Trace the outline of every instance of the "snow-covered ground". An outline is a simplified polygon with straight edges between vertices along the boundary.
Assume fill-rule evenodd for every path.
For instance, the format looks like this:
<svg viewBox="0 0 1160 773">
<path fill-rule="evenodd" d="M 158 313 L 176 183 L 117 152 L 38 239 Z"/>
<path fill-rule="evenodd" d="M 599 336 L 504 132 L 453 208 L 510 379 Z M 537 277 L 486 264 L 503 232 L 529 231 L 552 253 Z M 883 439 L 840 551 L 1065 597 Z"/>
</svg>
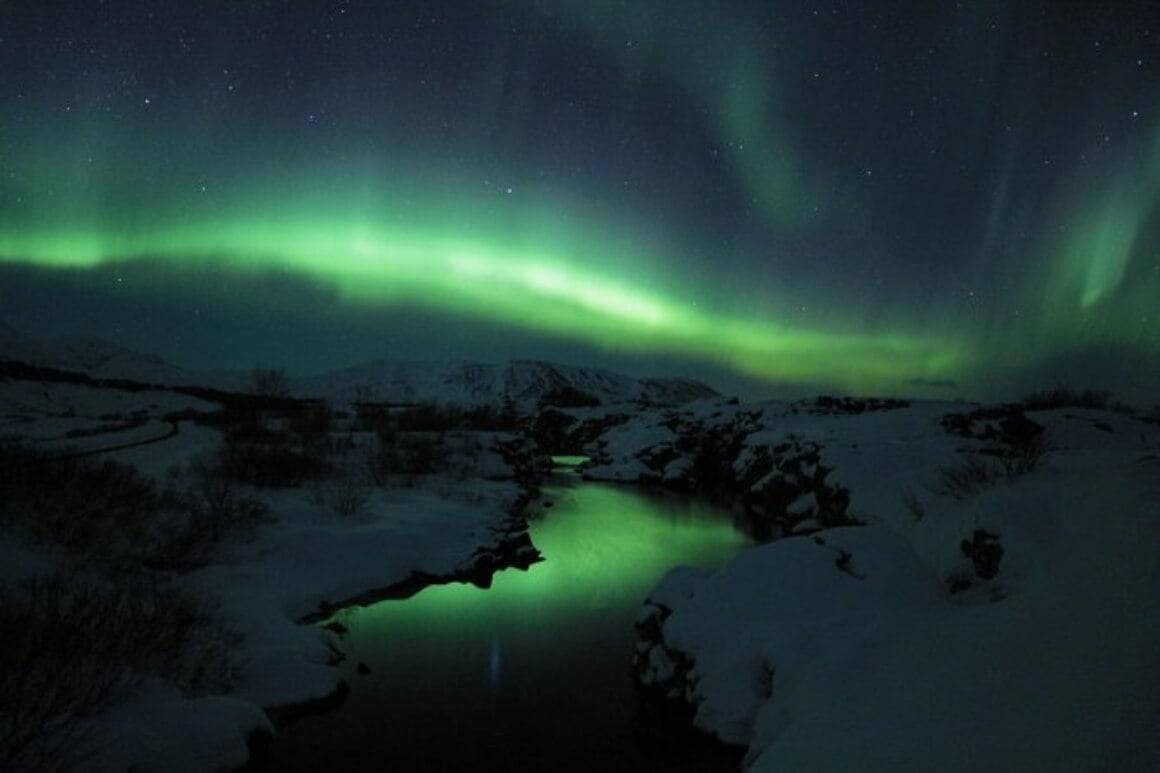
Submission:
<svg viewBox="0 0 1160 773">
<path fill-rule="evenodd" d="M 643 681 L 694 705 L 697 727 L 749 750 L 745 763 L 754 770 L 1160 770 L 1160 500 L 1160 424 L 1140 417 L 1094 409 L 984 410 L 969 404 L 817 401 L 744 405 L 709 396 L 679 409 L 643 408 L 634 403 L 564 410 L 552 426 L 592 458 L 586 477 L 661 486 L 726 500 L 770 543 L 747 549 L 714 574 L 676 567 L 653 591 L 640 612 L 636 666 Z M 243 493 L 262 499 L 271 515 L 247 537 L 230 542 L 206 565 L 174 577 L 182 586 L 217 600 L 221 622 L 238 635 L 233 689 L 226 694 L 184 695 L 175 685 L 151 678 L 91 722 L 99 742 L 96 768 L 205 772 L 244 764 L 248 737 L 273 730 L 266 709 L 322 699 L 338 690 L 337 641 L 323 628 L 298 623 L 306 615 L 416 575 L 446 576 L 469 570 L 479 551 L 504 539 L 519 488 L 492 447 L 498 437 L 481 435 L 459 475 L 429 475 L 407 488 L 364 487 L 356 514 L 338 514 L 327 484 Z M 0 436 L 18 436 L 49 456 L 70 447 L 131 465 L 160 482 L 204 456 L 222 441 L 220 430 L 174 416 L 183 411 L 210 411 L 215 404 L 169 390 L 131 391 L 64 383 L 0 379 Z M 560 387 L 606 389 L 605 398 L 627 397 L 641 382 L 527 363 L 481 371 L 377 365 L 310 382 L 316 393 L 352 401 L 378 371 L 407 374 L 374 397 L 447 399 L 453 392 L 496 401 Z M 188 382 L 151 358 L 75 342 L 57 349 L 1 328 L 0 349 L 58 367 L 116 369 L 115 376 L 155 384 Z M 0 585 L 51 574 L 70 560 L 59 551 L 0 529 Z M 991 471 L 977 488 L 948 485 L 948 474 L 972 461 Z M 1015 469 L 1041 436 L 1049 444 L 1030 469 Z"/>
<path fill-rule="evenodd" d="M 228 769 L 244 764 L 250 755 L 246 740 L 256 733 L 274 731 L 266 710 L 324 699 L 340 688 L 337 640 L 324 628 L 298 623 L 305 616 L 416 576 L 447 577 L 472 570 L 479 551 L 499 547 L 512 530 L 511 506 L 523 492 L 510 478 L 513 471 L 492 448 L 503 436 L 475 433 L 465 441 L 472 458 L 457 463 L 456 475 L 425 475 L 394 489 L 361 485 L 357 512 L 339 514 L 331 501 L 333 481 L 297 488 L 242 491 L 264 503 L 270 514 L 249 537 L 228 544 L 204 567 L 172 577 L 183 588 L 214 600 L 220 623 L 234 638 L 232 688 L 228 693 L 186 697 L 175 685 L 149 678 L 109 709 L 87 722 L 89 745 L 97 754 L 83 765 L 95 769 L 199 772 Z M 189 421 L 164 418 L 181 411 L 211 411 L 218 405 L 170 391 L 140 391 L 14 379 L 0 382 L 0 434 L 22 441 L 47 457 L 93 454 L 133 466 L 163 486 L 176 470 L 208 457 L 221 442 L 221 431 Z M 14 584 L 72 569 L 73 558 L 50 544 L 32 544 L 18 533 L 0 529 L 0 584 Z M 50 346 L 25 344 L 46 362 L 77 364 Z M 343 430 L 341 434 L 355 444 L 354 455 L 372 441 L 374 435 Z M 156 372 L 119 371 L 118 378 L 152 377 Z M 2 474 L 22 474 L 16 467 Z"/>
<path fill-rule="evenodd" d="M 830 481 L 850 491 L 848 512 L 869 525 L 825 529 L 749 548 L 713 575 L 676 568 L 655 589 L 641 612 L 638 666 L 643 681 L 695 706 L 695 725 L 731 743 L 748 747 L 747 766 L 756 771 L 819 770 L 1160 770 L 1160 499 L 1160 425 L 1109 411 L 1070 409 L 1028 412 L 1026 417 L 1045 427 L 1050 448 L 1038 467 L 1025 475 L 999 476 L 974 493 L 940 493 L 943 470 L 964 462 L 964 452 L 1001 449 L 1001 444 L 949 434 L 939 421 L 946 413 L 970 411 L 974 406 L 920 403 L 910 407 L 858 415 L 816 415 L 797 405 L 736 406 L 709 403 L 687 412 L 681 425 L 669 414 L 642 415 L 607 432 L 591 449 L 604 460 L 587 475 L 614 479 L 659 478 L 645 461 L 662 457 L 656 445 L 676 442 L 677 434 L 662 425 L 732 428 L 740 411 L 750 426 L 734 467 L 740 478 L 756 451 L 785 443 L 789 435 L 816 446 Z M 982 528 L 1003 547 L 997 575 L 981 578 L 963 547 Z M 687 455 L 680 455 L 664 468 L 688 469 Z M 983 455 L 984 463 L 999 466 L 999 458 Z"/>
<path fill-rule="evenodd" d="M 261 525 L 251 539 L 232 545 L 210 565 L 177 578 L 183 586 L 217 600 L 221 622 L 239 637 L 234 659 L 241 666 L 230 694 L 185 698 L 175 687 L 153 679 L 94 721 L 99 753 L 93 764 L 107 770 L 207 771 L 235 768 L 248 760 L 247 738 L 256 731 L 274 731 L 264 709 L 324 699 L 340 688 L 340 671 L 334 667 L 337 641 L 323 628 L 298 624 L 301 618 L 369 591 L 404 581 L 416 573 L 444 577 L 470 568 L 474 554 L 482 547 L 498 545 L 509 522 L 508 508 L 521 492 L 513 482 L 439 477 L 414 488 L 370 489 L 359 514 L 338 516 L 319 490 L 298 489 L 252 492 L 268 505 L 272 521 Z M 217 432 L 188 425 L 172 440 L 109 454 L 123 461 L 138 461 L 146 471 L 157 475 L 211 449 Z M 18 581 L 60 570 L 60 557 L 9 538 L 0 540 L 5 581 Z"/>
<path fill-rule="evenodd" d="M 283 492 L 268 499 L 278 521 L 263 528 L 254 541 L 238 546 L 227 560 L 191 574 L 186 580 L 221 600 L 222 620 L 243 637 L 239 656 L 244 665 L 241 681 L 229 695 L 185 699 L 173 689 L 154 684 L 98 720 L 106 740 L 103 757 L 111 769 L 210 771 L 239 766 L 248 760 L 246 737 L 255 730 L 272 730 L 263 708 L 284 706 L 324 699 L 340 688 L 340 671 L 334 667 L 337 641 L 322 627 L 298 625 L 297 620 L 329 605 L 405 579 L 415 571 L 444 576 L 462 569 L 479 547 L 493 543 L 504 518 L 504 508 L 516 494 L 512 484 L 478 481 L 451 491 L 405 490 L 375 492 L 357 520 L 341 519 L 324 506 L 308 502 L 300 492 Z"/>
</svg>

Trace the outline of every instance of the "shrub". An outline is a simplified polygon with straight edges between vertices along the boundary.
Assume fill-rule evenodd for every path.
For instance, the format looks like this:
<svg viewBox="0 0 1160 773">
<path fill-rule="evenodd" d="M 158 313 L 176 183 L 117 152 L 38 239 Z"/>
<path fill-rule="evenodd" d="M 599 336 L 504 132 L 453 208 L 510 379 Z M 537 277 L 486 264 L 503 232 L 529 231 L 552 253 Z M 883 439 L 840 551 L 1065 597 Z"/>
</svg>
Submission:
<svg viewBox="0 0 1160 773">
<path fill-rule="evenodd" d="M 8 444 L 0 452 L 0 462 L 10 473 L 0 477 L 0 523 L 36 543 L 56 545 L 91 564 L 101 564 L 115 572 L 145 568 L 187 572 L 208 563 L 222 541 L 247 533 L 266 515 L 265 507 L 255 500 L 237 496 L 230 481 L 206 465 L 193 465 L 189 482 L 173 478 L 165 491 L 134 467 L 93 457 L 51 458 L 39 452 Z"/>
<path fill-rule="evenodd" d="M 514 403 L 510 399 L 506 399 L 499 405 L 481 405 L 465 410 L 462 417 L 464 428 L 480 431 L 513 432 L 520 430 L 522 422 Z"/>
<path fill-rule="evenodd" d="M 463 411 L 455 406 L 441 406 L 434 403 L 424 403 L 401 411 L 394 418 L 395 428 L 402 432 L 441 432 L 459 428 L 463 421 Z"/>
<path fill-rule="evenodd" d="M 234 481 L 265 488 L 296 487 L 309 480 L 321 478 L 331 473 L 332 467 L 327 458 L 325 450 L 308 446 L 288 431 L 270 429 L 260 424 L 243 424 L 226 430 L 216 466 L 222 474 Z"/>
<path fill-rule="evenodd" d="M 352 477 L 347 476 L 318 485 L 313 491 L 312 499 L 315 504 L 329 508 L 336 514 L 343 517 L 355 517 L 363 512 L 370 495 L 369 487 L 361 484 Z"/>
<path fill-rule="evenodd" d="M 169 506 L 180 511 L 185 516 L 168 531 L 168 538 L 154 549 L 147 563 L 150 568 L 181 572 L 191 571 L 209 563 L 222 544 L 232 540 L 249 537 L 259 524 L 271 520 L 267 506 L 259 500 L 238 494 L 235 484 L 219 470 L 204 460 L 197 460 L 189 466 L 186 479 L 177 474 L 165 496 Z"/>
<path fill-rule="evenodd" d="M 538 404 L 541 409 L 548 407 L 567 408 L 598 407 L 603 403 L 598 396 L 581 390 L 571 385 L 562 384 L 543 392 Z"/>
<path fill-rule="evenodd" d="M 289 381 L 286 371 L 280 368 L 256 368 L 251 372 L 249 388 L 249 392 L 256 396 L 264 398 L 282 399 L 290 396 Z"/>
<path fill-rule="evenodd" d="M 75 457 L 54 458 L 35 450 L 9 443 L 0 452 L 6 472 L 0 479 L 0 523 L 22 533 L 34 542 L 58 545 L 75 554 L 99 555 L 103 557 L 139 557 L 162 538 L 165 526 L 156 515 L 164 507 L 155 483 L 130 466 L 111 461 L 100 461 L 92 457 Z"/>
<path fill-rule="evenodd" d="M 913 492 L 907 491 L 902 495 L 902 502 L 904 506 L 916 522 L 921 521 L 926 517 L 926 510 L 920 499 Z"/>
<path fill-rule="evenodd" d="M 0 638 L 0 652 L 5 666 L 0 675 L 0 770 L 65 770 L 82 766 L 95 748 L 84 721 L 113 703 L 144 677 L 155 676 L 176 684 L 191 696 L 230 689 L 236 670 L 227 653 L 237 642 L 237 635 L 223 626 L 205 600 L 141 574 L 118 587 L 97 576 L 58 575 L 11 587 L 0 586 L 0 630 L 20 633 Z"/>
<path fill-rule="evenodd" d="M 305 449 L 317 455 L 324 456 L 333 450 L 332 435 L 334 420 L 334 413 L 327 405 L 310 403 L 305 405 L 291 413 L 289 417 L 289 429 L 298 439 Z"/>
<path fill-rule="evenodd" d="M 961 499 L 965 499 L 976 494 L 1003 477 L 1003 472 L 998 466 L 990 464 L 977 454 L 969 454 L 963 464 L 956 467 L 940 467 L 940 481 L 933 489 L 935 493 Z"/>
<path fill-rule="evenodd" d="M 1004 473 L 1009 477 L 1015 477 L 1032 472 L 1042 466 L 1053 446 L 1049 431 L 1041 427 L 1040 430 L 1012 438 L 1001 457 Z"/>
<path fill-rule="evenodd" d="M 1002 450 L 996 453 L 997 463 L 992 464 L 977 454 L 969 454 L 963 464 L 956 467 L 940 467 L 940 481 L 933 489 L 934 493 L 951 496 L 958 499 L 965 499 L 1002 480 L 1029 474 L 1042 466 L 1052 447 L 1049 432 L 1041 427 L 1036 431 L 1014 437 Z"/>
<path fill-rule="evenodd" d="M 8 446 L 3 453 L 5 467 L 10 468 L 0 484 L 0 522 L 20 530 L 35 541 L 60 545 L 73 552 L 83 552 L 94 546 L 107 546 L 115 540 L 127 548 L 148 542 L 155 525 L 145 516 L 156 509 L 158 494 L 154 483 L 137 472 L 135 468 L 111 461 L 100 461 L 88 457 L 52 458 L 40 452 L 16 446 Z"/>
<path fill-rule="evenodd" d="M 767 659 L 762 657 L 755 663 L 753 673 L 754 691 L 759 700 L 766 701 L 772 697 L 774 690 L 774 685 L 776 673 L 776 667 Z"/>
<path fill-rule="evenodd" d="M 376 443 L 366 456 L 367 476 L 377 485 L 384 486 L 391 482 L 392 476 L 402 476 L 403 483 L 414 486 L 420 477 L 450 470 L 453 452 L 446 433 L 425 431 L 400 431 L 392 424 L 384 422 L 376 425 Z"/>
<path fill-rule="evenodd" d="M 1024 396 L 1021 401 L 1028 410 L 1045 410 L 1072 407 L 1077 408 L 1083 408 L 1104 409 L 1108 408 L 1112 396 L 1110 391 L 1089 389 L 1080 391 L 1074 390 L 1062 385 L 1058 385 L 1053 388 L 1037 391 Z"/>
</svg>

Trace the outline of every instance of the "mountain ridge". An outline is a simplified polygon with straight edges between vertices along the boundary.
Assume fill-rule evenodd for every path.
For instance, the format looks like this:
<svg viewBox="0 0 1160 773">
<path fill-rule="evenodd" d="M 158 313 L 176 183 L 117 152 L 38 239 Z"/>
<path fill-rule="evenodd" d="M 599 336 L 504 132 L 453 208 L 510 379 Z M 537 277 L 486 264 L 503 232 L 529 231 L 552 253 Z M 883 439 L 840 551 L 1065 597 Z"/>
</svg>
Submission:
<svg viewBox="0 0 1160 773">
<path fill-rule="evenodd" d="M 547 396 L 569 392 L 575 397 L 609 403 L 636 401 L 656 405 L 677 405 L 704 398 L 721 397 L 717 391 L 694 378 L 639 378 L 608 370 L 523 358 L 500 363 L 461 361 L 399 361 L 380 358 L 306 377 L 287 377 L 287 384 L 293 396 L 321 398 L 338 404 L 365 401 L 402 402 L 427 402 L 471 406 L 508 401 L 523 409 L 533 408 Z M 98 338 L 78 335 L 38 340 L 0 321 L 0 359 L 86 374 L 99 379 L 121 379 L 169 387 L 201 386 L 230 391 L 246 391 L 250 374 L 238 372 L 189 370 L 155 354 L 136 351 Z"/>
<path fill-rule="evenodd" d="M 701 382 L 684 378 L 638 378 L 602 369 L 533 360 L 512 360 L 502 364 L 474 362 L 406 362 L 378 359 L 294 382 L 294 391 L 338 402 L 349 402 L 357 399 L 393 402 L 428 401 L 462 405 L 471 405 L 510 400 L 524 408 L 536 403 L 547 395 L 564 390 L 571 390 L 607 402 L 643 401 L 652 404 L 681 404 L 708 397 L 720 397 L 719 393 Z"/>
</svg>

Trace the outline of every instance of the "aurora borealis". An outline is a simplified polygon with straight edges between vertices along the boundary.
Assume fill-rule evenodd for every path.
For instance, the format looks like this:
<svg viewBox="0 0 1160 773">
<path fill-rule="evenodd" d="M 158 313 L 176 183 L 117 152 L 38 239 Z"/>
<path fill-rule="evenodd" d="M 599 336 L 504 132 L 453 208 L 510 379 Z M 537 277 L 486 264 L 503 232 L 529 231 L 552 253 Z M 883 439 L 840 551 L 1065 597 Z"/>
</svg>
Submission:
<svg viewBox="0 0 1160 773">
<path fill-rule="evenodd" d="M 760 388 L 800 384 L 857 392 L 975 396 L 1062 382 L 1147 400 L 1160 386 L 1160 6 L 1146 2 L 800 3 L 694 3 L 681 0 L 452 2 L 56 3 L 10 0 L 0 5 L 0 320 L 35 334 L 85 332 L 197 366 L 278 362 L 302 373 L 371 358 L 538 358 L 601 363 L 644 376 L 650 368 L 735 375 Z"/>
</svg>

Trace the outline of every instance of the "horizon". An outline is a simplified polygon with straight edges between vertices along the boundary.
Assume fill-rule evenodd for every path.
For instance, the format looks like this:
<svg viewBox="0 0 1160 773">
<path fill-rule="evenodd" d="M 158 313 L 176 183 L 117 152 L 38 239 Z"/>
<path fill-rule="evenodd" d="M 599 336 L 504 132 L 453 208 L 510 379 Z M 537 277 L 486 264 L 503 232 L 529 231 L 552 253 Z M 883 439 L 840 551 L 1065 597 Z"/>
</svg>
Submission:
<svg viewBox="0 0 1160 773">
<path fill-rule="evenodd" d="M 1086 394 L 1100 399 L 1101 404 L 1124 406 L 1139 411 L 1160 409 L 1155 401 L 1129 399 L 1113 391 L 1058 381 L 1052 384 L 1042 383 L 1017 394 L 1005 396 L 974 396 L 962 394 L 935 396 L 900 393 L 863 393 L 828 390 L 823 387 L 776 385 L 754 381 L 744 382 L 724 373 L 725 383 L 741 387 L 736 389 L 722 388 L 723 384 L 677 371 L 659 376 L 655 371 L 637 373 L 612 367 L 529 358 L 485 360 L 475 359 L 394 359 L 390 357 L 373 357 L 311 372 L 301 372 L 277 362 L 262 361 L 244 362 L 234 367 L 196 367 L 156 352 L 125 347 L 98 336 L 75 333 L 45 338 L 33 337 L 0 318 L 0 331 L 8 330 L 37 347 L 54 344 L 65 346 L 81 343 L 91 343 L 115 348 L 127 354 L 148 358 L 158 357 L 164 365 L 188 372 L 190 376 L 232 376 L 243 386 L 261 370 L 280 370 L 295 383 L 318 381 L 327 377 L 376 366 L 388 366 L 430 368 L 486 367 L 500 369 L 521 363 L 582 371 L 606 373 L 639 381 L 653 380 L 662 382 L 685 381 L 709 388 L 724 399 L 738 399 L 743 403 L 808 401 L 823 396 L 860 399 L 893 398 L 914 402 L 976 403 L 1018 403 L 1055 393 L 1061 399 L 1067 396 L 1081 400 Z M 16 357 L 12 359 L 52 367 L 69 366 L 85 373 L 85 364 L 54 359 L 65 353 L 47 351 L 48 359 Z M 135 380 L 131 371 L 118 371 L 103 376 Z M 2 347 L 5 342 L 0 338 L 0 360 L 7 359 Z M 192 382 L 169 386 L 205 386 Z"/>
</svg>

